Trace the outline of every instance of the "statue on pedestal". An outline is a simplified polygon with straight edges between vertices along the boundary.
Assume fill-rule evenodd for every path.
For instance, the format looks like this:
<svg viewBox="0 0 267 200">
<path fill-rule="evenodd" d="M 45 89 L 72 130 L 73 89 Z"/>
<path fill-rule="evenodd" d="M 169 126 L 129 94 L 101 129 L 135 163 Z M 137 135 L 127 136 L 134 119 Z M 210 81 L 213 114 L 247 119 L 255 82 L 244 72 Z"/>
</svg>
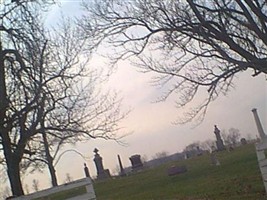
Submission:
<svg viewBox="0 0 267 200">
<path fill-rule="evenodd" d="M 99 150 L 96 147 L 94 150 L 95 156 L 94 160 L 97 171 L 97 179 L 105 179 L 110 177 L 110 173 L 108 169 L 104 169 L 103 165 L 102 158 L 98 153 Z"/>
<path fill-rule="evenodd" d="M 214 132 L 216 136 L 216 141 L 217 151 L 222 151 L 226 149 L 222 139 L 221 138 L 220 131 L 216 125 L 214 125 Z"/>
</svg>

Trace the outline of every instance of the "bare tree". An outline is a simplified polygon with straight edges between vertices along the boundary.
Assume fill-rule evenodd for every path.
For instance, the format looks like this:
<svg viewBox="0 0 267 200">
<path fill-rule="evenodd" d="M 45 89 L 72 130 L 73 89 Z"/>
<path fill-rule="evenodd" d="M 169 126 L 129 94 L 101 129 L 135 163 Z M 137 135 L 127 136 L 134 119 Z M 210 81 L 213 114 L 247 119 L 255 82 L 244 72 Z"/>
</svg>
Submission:
<svg viewBox="0 0 267 200">
<path fill-rule="evenodd" d="M 224 129 L 222 132 L 222 136 L 224 141 L 226 145 L 229 145 L 236 146 L 237 144 L 240 140 L 241 135 L 239 129 L 234 128 L 230 128 L 227 133 Z"/>
<path fill-rule="evenodd" d="M 7 168 L 7 172 L 13 195 L 20 196 L 23 192 L 20 176 L 20 165 L 24 155 L 32 156 L 33 152 L 27 146 L 29 139 L 35 134 L 39 124 L 38 122 L 41 118 L 42 114 L 41 110 L 38 104 L 41 100 L 39 80 L 37 76 L 43 61 L 43 51 L 46 43 L 44 40 L 42 26 L 40 26 L 40 11 L 48 5 L 45 1 L 26 1 L 22 0 L 17 2 L 4 2 L 4 6 L 1 4 L 1 20 L 0 31 L 1 35 L 0 42 L 0 129 L 1 147 Z"/>
<path fill-rule="evenodd" d="M 199 149 L 200 149 L 200 142 L 194 142 L 188 145 L 184 148 L 184 151 L 195 151 Z"/>
<path fill-rule="evenodd" d="M 141 160 L 143 164 L 146 164 L 148 160 L 148 156 L 145 154 L 141 156 Z"/>
<path fill-rule="evenodd" d="M 232 145 L 231 144 L 231 142 L 229 140 L 227 131 L 224 129 L 221 131 L 221 135 L 224 142 L 226 146 Z"/>
<path fill-rule="evenodd" d="M 202 142 L 200 142 L 200 145 L 199 143 L 201 149 L 209 151 L 210 151 L 214 150 L 212 148 L 216 146 L 216 142 L 214 140 L 208 139 Z"/>
<path fill-rule="evenodd" d="M 51 176 L 53 185 L 57 185 L 54 160 L 63 145 L 67 143 L 75 143 L 86 139 L 97 138 L 119 140 L 116 134 L 119 130 L 118 123 L 125 115 L 120 112 L 120 101 L 116 95 L 101 94 L 97 80 L 99 75 L 93 70 L 87 71 L 88 55 L 83 54 L 86 40 L 75 36 L 79 29 L 71 29 L 69 24 L 65 24 L 59 32 L 47 32 L 42 24 L 41 11 L 47 1 L 20 1 L 16 3 L 7 3 L 2 18 L 3 23 L 0 28 L 1 35 L 0 56 L 0 143 L 13 195 L 19 196 L 24 194 L 20 177 L 23 170 L 34 169 L 42 169 L 47 163 Z"/>
<path fill-rule="evenodd" d="M 109 1 L 105 0 L 97 0 L 93 2 L 87 2 L 82 5 L 88 12 L 80 22 L 87 36 L 94 36 L 96 46 L 102 44 L 115 47 L 116 51 L 112 52 L 111 59 L 115 63 L 122 59 L 134 58 L 133 63 L 142 68 L 144 72 L 157 72 L 156 83 L 162 85 L 166 90 L 160 100 L 164 100 L 172 95 L 177 95 L 177 107 L 182 107 L 195 100 L 198 105 L 185 115 L 179 122 L 183 124 L 192 120 L 203 120 L 209 104 L 219 96 L 227 93 L 233 85 L 233 81 L 236 75 L 249 69 L 253 71 L 252 77 L 262 73 L 267 74 L 267 17 L 266 13 L 267 5 L 265 0 L 252 1 L 216 0 L 212 1 L 200 0 L 170 0 L 166 1 L 150 0 L 132 0 L 131 2 L 118 0 Z M 193 98 L 199 93 L 207 92 L 206 99 L 201 100 Z"/>
<path fill-rule="evenodd" d="M 83 47 L 86 41 L 76 37 L 77 28 L 70 28 L 75 26 L 66 22 L 61 29 L 55 33 L 56 37 L 49 40 L 52 45 L 48 55 L 55 59 L 49 60 L 45 69 L 50 71 L 49 69 L 54 70 L 53 75 L 44 78 L 44 88 L 46 100 L 43 103 L 44 116 L 41 121 L 41 126 L 40 130 L 41 136 L 40 140 L 44 147 L 36 150 L 37 154 L 30 161 L 44 161 L 48 166 L 50 173 L 53 187 L 57 185 L 56 171 L 55 167 L 59 160 L 61 148 L 67 144 L 75 144 L 76 142 L 99 138 L 121 142 L 121 138 L 125 136 L 124 134 L 119 135 L 117 134 L 120 129 L 118 122 L 125 117 L 126 113 L 121 113 L 120 109 L 121 101 L 116 94 L 111 94 L 108 92 L 102 92 L 100 85 L 102 85 L 101 74 L 94 69 L 87 70 L 88 58 L 84 58 L 83 51 Z M 60 84 L 60 87 L 53 87 Z M 59 32 L 62 35 L 58 36 Z M 51 79 L 53 81 L 46 81 Z M 67 54 L 62 52 L 68 52 Z"/>
<path fill-rule="evenodd" d="M 230 141 L 233 146 L 236 146 L 240 139 L 241 134 L 240 133 L 239 129 L 234 128 L 230 128 L 228 132 L 229 132 L 228 136 L 228 140 Z"/>
</svg>

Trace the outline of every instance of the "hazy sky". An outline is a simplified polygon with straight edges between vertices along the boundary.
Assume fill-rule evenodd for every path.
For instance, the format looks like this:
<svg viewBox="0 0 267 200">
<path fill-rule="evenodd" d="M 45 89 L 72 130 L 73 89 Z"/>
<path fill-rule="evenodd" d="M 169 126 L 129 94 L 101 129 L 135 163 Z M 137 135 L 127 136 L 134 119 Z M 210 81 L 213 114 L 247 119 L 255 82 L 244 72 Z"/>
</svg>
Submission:
<svg viewBox="0 0 267 200">
<path fill-rule="evenodd" d="M 158 152 L 165 151 L 171 153 L 181 152 L 185 146 L 196 141 L 203 141 L 207 139 L 215 140 L 214 129 L 214 125 L 217 124 L 220 130 L 232 128 L 238 128 L 244 138 L 249 134 L 253 137 L 257 136 L 257 131 L 251 109 L 256 107 L 265 131 L 267 133 L 267 84 L 265 75 L 258 76 L 255 78 L 251 77 L 252 72 L 248 71 L 238 75 L 235 81 L 235 88 L 225 96 L 221 96 L 209 106 L 208 112 L 203 123 L 193 129 L 193 124 L 179 125 L 173 125 L 172 123 L 184 110 L 174 108 L 174 99 L 169 99 L 165 102 L 157 103 L 152 103 L 156 98 L 160 96 L 158 89 L 151 86 L 150 81 L 152 74 L 144 74 L 140 73 L 126 62 L 120 64 L 117 72 L 113 75 L 108 83 L 108 87 L 118 90 L 124 99 L 124 109 L 131 107 L 132 111 L 126 119 L 122 122 L 121 126 L 125 127 L 125 131 L 135 131 L 124 140 L 129 144 L 126 146 L 122 146 L 112 141 L 92 140 L 86 143 L 76 145 L 75 149 L 79 150 L 82 153 L 88 158 L 87 162 L 91 176 L 96 174 L 95 166 L 93 162 L 94 148 L 98 148 L 99 152 L 103 159 L 104 167 L 109 169 L 112 173 L 118 164 L 117 154 L 120 155 L 124 166 L 130 166 L 130 162 L 129 157 L 134 154 L 146 155 L 149 159 Z M 84 178 L 83 167 L 84 160 L 77 154 L 69 152 L 63 156 L 57 167 L 57 172 L 59 179 L 62 184 L 68 172 L 74 179 Z M 70 1 L 62 1 L 62 9 L 70 14 L 78 14 L 78 1 Z M 37 176 L 43 187 L 48 187 L 50 182 L 49 177 L 45 170 L 44 174 L 36 176 L 27 175 L 25 179 L 31 189 L 31 180 Z M 49 16 L 48 21 L 57 18 L 59 9 L 55 9 L 53 13 Z M 93 63 L 95 65 L 103 66 L 102 60 L 98 56 Z"/>
</svg>

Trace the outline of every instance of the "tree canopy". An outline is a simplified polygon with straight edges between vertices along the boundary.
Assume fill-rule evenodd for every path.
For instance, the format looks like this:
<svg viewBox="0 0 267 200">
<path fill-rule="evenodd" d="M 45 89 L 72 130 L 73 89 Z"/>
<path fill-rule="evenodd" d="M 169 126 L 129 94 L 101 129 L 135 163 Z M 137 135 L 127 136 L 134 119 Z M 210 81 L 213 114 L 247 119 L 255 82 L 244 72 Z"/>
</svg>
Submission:
<svg viewBox="0 0 267 200">
<path fill-rule="evenodd" d="M 210 102 L 215 100 L 219 95 L 226 94 L 233 85 L 233 81 L 236 75 L 251 68 L 252 76 L 267 73 L 267 4 L 265 0 L 252 1 L 248 0 L 216 0 L 212 1 L 204 0 L 168 0 L 164 1 L 150 0 L 135 0 L 127 1 L 115 0 L 111 1 L 105 0 L 97 0 L 93 3 L 87 2 L 83 5 L 87 13 L 80 23 L 84 30 L 86 36 L 92 36 L 95 40 L 96 47 L 102 44 L 116 48 L 110 56 L 114 64 L 122 59 L 132 58 L 133 64 L 142 68 L 144 72 L 156 72 L 157 76 L 155 81 L 166 89 L 162 94 L 161 101 L 172 95 L 176 95 L 176 107 L 182 107 L 195 100 L 196 94 L 206 92 L 206 98 L 198 101 L 198 105 L 188 112 L 180 122 L 185 123 L 194 119 L 201 121 L 204 117 Z"/>
</svg>

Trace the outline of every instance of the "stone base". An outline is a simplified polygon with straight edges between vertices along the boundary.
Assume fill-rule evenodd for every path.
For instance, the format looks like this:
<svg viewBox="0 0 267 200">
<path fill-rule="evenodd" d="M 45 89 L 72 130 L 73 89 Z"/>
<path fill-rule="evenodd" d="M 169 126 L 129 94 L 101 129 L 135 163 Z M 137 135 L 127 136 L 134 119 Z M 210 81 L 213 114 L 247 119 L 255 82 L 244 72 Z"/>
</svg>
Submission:
<svg viewBox="0 0 267 200">
<path fill-rule="evenodd" d="M 222 151 L 226 150 L 226 149 L 222 141 L 223 140 L 218 140 L 220 141 L 216 141 L 217 151 Z"/>
<path fill-rule="evenodd" d="M 97 175 L 97 179 L 101 180 L 106 179 L 111 177 L 110 173 L 108 169 L 106 169 L 104 170 L 98 173 L 100 174 Z"/>
</svg>

